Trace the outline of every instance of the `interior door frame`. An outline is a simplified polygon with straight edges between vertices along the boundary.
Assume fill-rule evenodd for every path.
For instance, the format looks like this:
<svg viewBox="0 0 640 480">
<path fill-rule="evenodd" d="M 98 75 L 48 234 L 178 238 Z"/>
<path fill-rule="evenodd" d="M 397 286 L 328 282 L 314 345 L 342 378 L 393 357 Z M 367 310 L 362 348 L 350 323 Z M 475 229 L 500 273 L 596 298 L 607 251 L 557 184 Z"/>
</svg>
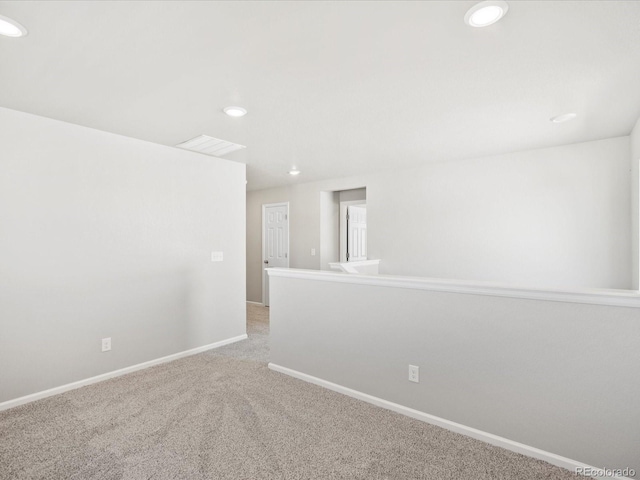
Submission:
<svg viewBox="0 0 640 480">
<path fill-rule="evenodd" d="M 347 262 L 347 257 L 346 259 L 348 236 L 346 214 L 347 216 L 347 210 L 349 206 L 366 206 L 367 203 L 366 200 L 353 200 L 351 201 L 344 201 L 340 202 L 340 209 L 339 232 L 340 239 L 339 246 L 339 252 L 340 262 L 343 263 Z"/>
<path fill-rule="evenodd" d="M 267 305 L 266 298 L 266 264 L 264 263 L 266 259 L 265 251 L 266 245 L 266 209 L 269 207 L 286 206 L 287 236 L 287 245 L 286 268 L 289 268 L 290 260 L 290 225 L 289 202 L 277 202 L 279 203 L 262 204 L 262 234 L 261 257 L 261 270 L 262 300 L 262 304 L 266 306 Z"/>
</svg>

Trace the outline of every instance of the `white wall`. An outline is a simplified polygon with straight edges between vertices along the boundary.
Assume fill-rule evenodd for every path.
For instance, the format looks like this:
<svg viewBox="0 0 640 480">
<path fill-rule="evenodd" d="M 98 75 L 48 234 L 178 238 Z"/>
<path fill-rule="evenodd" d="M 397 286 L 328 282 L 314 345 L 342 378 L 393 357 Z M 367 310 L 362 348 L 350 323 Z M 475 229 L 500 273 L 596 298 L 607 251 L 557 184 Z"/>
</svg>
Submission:
<svg viewBox="0 0 640 480">
<path fill-rule="evenodd" d="M 226 161 L 6 109 L 0 109 L 0 402 L 246 333 L 245 332 L 245 165 Z M 102 337 L 112 337 L 113 351 L 101 354 Z M 224 251 L 224 263 L 211 263 L 211 250 Z"/>
<path fill-rule="evenodd" d="M 358 189 L 345 190 L 339 192 L 339 202 L 353 201 L 362 200 L 366 200 L 366 188 L 360 188 Z"/>
<path fill-rule="evenodd" d="M 450 291 L 423 290 L 357 283 L 356 276 L 340 274 L 332 281 L 328 272 L 311 272 L 310 279 L 270 276 L 271 300 L 271 363 L 460 424 L 597 467 L 633 468 L 640 473 L 640 411 L 637 400 L 640 395 L 640 308 L 515 298 L 451 292 L 451 284 L 441 284 Z M 420 383 L 408 382 L 408 365 L 420 366 Z M 386 276 L 383 281 L 390 283 L 394 280 Z"/>
<path fill-rule="evenodd" d="M 631 229 L 632 255 L 632 288 L 636 290 L 640 289 L 640 226 L 639 222 L 640 210 L 640 149 L 640 120 L 639 118 L 630 136 L 631 179 L 631 191 L 630 195 L 631 201 L 631 214 L 632 218 Z"/>
<path fill-rule="evenodd" d="M 321 228 L 320 232 L 321 236 L 320 243 L 320 268 L 326 270 L 330 270 L 329 263 L 339 261 L 339 217 L 341 192 L 328 192 L 324 191 L 320 193 L 320 218 Z"/>
<path fill-rule="evenodd" d="M 629 136 L 464 161 L 430 164 L 417 169 L 394 171 L 251 192 L 247 193 L 247 287 L 249 300 L 261 301 L 260 211 L 262 203 L 290 201 L 291 268 L 320 269 L 320 257 L 310 257 L 310 249 L 321 244 L 320 192 L 367 187 L 369 258 L 381 258 L 380 272 L 391 274 L 492 281 L 549 288 L 558 287 L 631 288 L 631 201 Z"/>
</svg>

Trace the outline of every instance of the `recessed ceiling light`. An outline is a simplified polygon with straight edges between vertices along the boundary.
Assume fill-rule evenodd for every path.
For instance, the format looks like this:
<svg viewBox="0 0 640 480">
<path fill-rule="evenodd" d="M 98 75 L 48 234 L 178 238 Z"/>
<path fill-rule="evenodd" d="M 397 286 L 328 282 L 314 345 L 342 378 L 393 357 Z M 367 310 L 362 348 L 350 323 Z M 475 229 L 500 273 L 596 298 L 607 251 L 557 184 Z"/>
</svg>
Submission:
<svg viewBox="0 0 640 480">
<path fill-rule="evenodd" d="M 228 115 L 228 116 L 237 117 L 241 117 L 247 114 L 247 110 L 241 107 L 237 106 L 228 106 L 223 109 L 224 113 Z"/>
<path fill-rule="evenodd" d="M 298 170 L 294 168 L 295 169 L 290 170 L 288 173 L 293 176 L 299 175 L 301 172 Z"/>
<path fill-rule="evenodd" d="M 0 15 L 0 35 L 12 37 L 19 37 L 26 36 L 28 33 L 27 29 L 19 23 L 14 20 L 4 16 Z"/>
<path fill-rule="evenodd" d="M 551 118 L 550 121 L 554 123 L 563 123 L 574 119 L 578 116 L 577 115 L 576 113 L 568 113 L 560 115 Z"/>
<path fill-rule="evenodd" d="M 488 1 L 484 1 L 477 4 L 467 11 L 464 18 L 465 22 L 472 27 L 485 27 L 497 22 L 507 13 L 509 7 L 506 2 L 498 0 L 494 1 L 490 0 Z"/>
</svg>

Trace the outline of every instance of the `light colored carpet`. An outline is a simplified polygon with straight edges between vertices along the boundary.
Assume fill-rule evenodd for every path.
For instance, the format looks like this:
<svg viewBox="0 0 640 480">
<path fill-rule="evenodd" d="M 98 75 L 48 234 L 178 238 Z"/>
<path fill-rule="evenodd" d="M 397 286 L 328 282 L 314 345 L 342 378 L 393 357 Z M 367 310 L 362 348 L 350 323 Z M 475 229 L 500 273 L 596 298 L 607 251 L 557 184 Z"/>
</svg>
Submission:
<svg viewBox="0 0 640 480">
<path fill-rule="evenodd" d="M 23 479 L 252 479 L 558 479 L 578 478 L 567 471 L 385 410 L 268 370 L 268 309 L 248 304 L 248 340 L 69 392 L 0 413 L 0 479 Z"/>
</svg>

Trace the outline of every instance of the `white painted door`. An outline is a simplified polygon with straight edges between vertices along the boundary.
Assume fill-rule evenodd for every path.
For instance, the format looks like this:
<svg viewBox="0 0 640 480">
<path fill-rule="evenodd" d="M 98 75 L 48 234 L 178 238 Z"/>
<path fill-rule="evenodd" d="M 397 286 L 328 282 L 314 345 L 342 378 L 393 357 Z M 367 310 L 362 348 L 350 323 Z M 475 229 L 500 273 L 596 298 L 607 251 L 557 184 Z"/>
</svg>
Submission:
<svg viewBox="0 0 640 480">
<path fill-rule="evenodd" d="M 366 206 L 348 206 L 347 226 L 348 236 L 347 243 L 348 241 L 347 252 L 348 256 L 347 261 L 358 261 L 367 259 L 367 233 L 366 210 Z"/>
<path fill-rule="evenodd" d="M 269 288 L 268 277 L 266 269 L 272 267 L 289 267 L 289 231 L 288 204 L 271 204 L 263 206 L 263 302 L 267 307 L 269 304 Z"/>
</svg>

